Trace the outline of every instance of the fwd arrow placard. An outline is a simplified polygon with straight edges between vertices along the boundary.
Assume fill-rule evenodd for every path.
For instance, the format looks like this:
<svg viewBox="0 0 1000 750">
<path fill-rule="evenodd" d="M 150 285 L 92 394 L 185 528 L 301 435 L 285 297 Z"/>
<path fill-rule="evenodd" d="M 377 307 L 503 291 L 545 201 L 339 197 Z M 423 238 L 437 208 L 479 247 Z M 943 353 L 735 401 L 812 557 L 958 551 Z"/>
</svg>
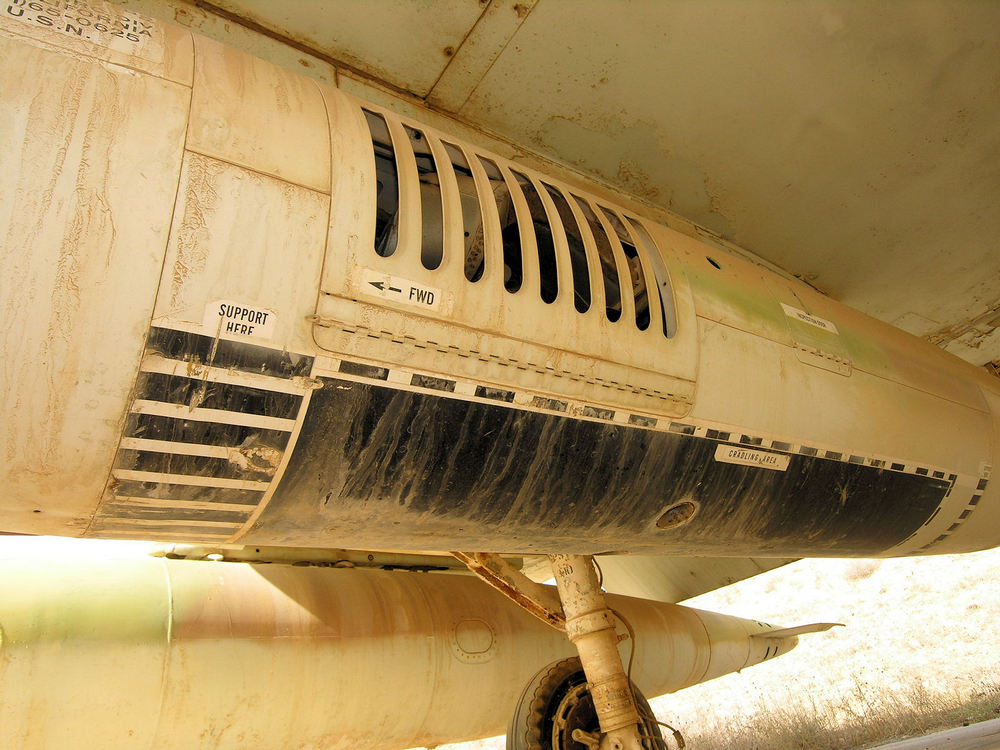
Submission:
<svg viewBox="0 0 1000 750">
<path fill-rule="evenodd" d="M 440 310 L 442 295 L 439 289 L 398 277 L 386 274 L 370 269 L 362 269 L 360 287 L 359 291 L 363 294 L 389 300 L 411 306 L 436 311 Z"/>
</svg>

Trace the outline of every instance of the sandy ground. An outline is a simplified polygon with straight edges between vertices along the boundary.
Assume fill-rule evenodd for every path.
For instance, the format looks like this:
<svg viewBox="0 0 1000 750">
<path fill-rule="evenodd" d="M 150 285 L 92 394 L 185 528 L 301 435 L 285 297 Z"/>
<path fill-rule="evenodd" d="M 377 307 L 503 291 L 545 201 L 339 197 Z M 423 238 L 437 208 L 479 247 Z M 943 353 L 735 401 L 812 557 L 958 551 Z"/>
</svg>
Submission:
<svg viewBox="0 0 1000 750">
<path fill-rule="evenodd" d="M 1000 660 L 1000 549 L 975 554 L 890 560 L 805 560 L 688 601 L 691 606 L 790 626 L 819 621 L 844 623 L 846 627 L 803 637 L 797 649 L 779 659 L 650 701 L 660 718 L 690 733 L 701 724 L 752 724 L 760 712 L 792 703 L 815 706 L 865 704 L 892 693 L 907 694 L 919 683 L 930 694 L 974 691 L 981 682 L 998 682 L 997 665 Z M 477 742 L 443 746 L 453 750 L 501 750 L 504 738 L 491 738 Z"/>
<path fill-rule="evenodd" d="M 1000 652 L 1000 621 L 996 616 L 1000 593 L 1000 549 L 975 554 L 889 560 L 806 560 L 691 600 L 689 605 L 789 625 L 820 621 L 844 623 L 846 627 L 802 637 L 798 649 L 778 659 L 653 701 L 654 709 L 685 727 L 709 710 L 717 715 L 747 715 L 805 697 L 814 702 L 839 702 L 852 695 L 858 703 L 893 691 L 905 693 L 918 682 L 931 694 L 974 690 L 981 681 L 995 682 Z"/>
</svg>

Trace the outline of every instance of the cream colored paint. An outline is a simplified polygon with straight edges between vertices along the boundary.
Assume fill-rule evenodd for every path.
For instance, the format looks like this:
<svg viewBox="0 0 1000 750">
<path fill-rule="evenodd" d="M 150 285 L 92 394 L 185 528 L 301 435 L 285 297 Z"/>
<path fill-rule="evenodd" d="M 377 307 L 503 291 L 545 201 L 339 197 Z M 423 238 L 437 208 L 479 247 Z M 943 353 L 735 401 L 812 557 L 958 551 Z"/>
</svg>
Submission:
<svg viewBox="0 0 1000 750">
<path fill-rule="evenodd" d="M 186 149 L 242 166 L 315 191 L 329 192 L 330 176 L 329 139 L 326 132 L 326 114 L 318 88 L 313 82 L 260 59 L 247 56 L 231 48 L 201 37 L 196 37 L 195 77 Z"/>
<path fill-rule="evenodd" d="M 499 266 L 489 266 L 481 281 L 470 285 L 464 277 L 457 184 L 442 179 L 446 221 L 444 260 L 438 269 L 429 270 L 420 263 L 420 201 L 413 155 L 397 147 L 404 160 L 400 173 L 401 214 L 399 248 L 391 257 L 381 257 L 373 251 L 375 176 L 368 129 L 359 113 L 361 103 L 328 94 L 335 148 L 332 173 L 337 175 L 332 195 L 334 205 L 315 337 L 321 348 L 387 363 L 406 364 L 433 372 L 472 375 L 485 369 L 497 373 L 484 376 L 497 384 L 519 382 L 551 395 L 568 388 L 582 395 L 588 390 L 585 383 L 556 383 L 535 369 L 563 371 L 586 380 L 588 376 L 672 394 L 674 403 L 653 404 L 626 391 L 604 391 L 593 398 L 601 403 L 631 404 L 641 410 L 683 414 L 693 393 L 691 382 L 695 364 L 694 312 L 683 276 L 674 280 L 674 302 L 679 320 L 677 336 L 665 340 L 656 304 L 648 330 L 640 331 L 626 314 L 614 323 L 607 320 L 592 236 L 585 234 L 591 265 L 592 303 L 587 313 L 580 315 L 565 291 L 550 305 L 538 298 L 538 259 L 526 251 L 522 289 L 512 294 L 503 289 Z M 440 310 L 414 310 L 411 305 L 388 298 L 375 301 L 363 288 L 372 273 L 396 276 L 426 288 L 443 290 Z M 404 345 L 407 336 L 418 343 L 450 341 L 457 352 L 452 354 Z M 383 110 L 396 144 L 406 143 L 401 120 Z M 473 165 L 479 153 L 507 169 L 509 164 L 499 155 L 466 146 L 466 155 Z M 438 149 L 437 137 L 459 146 L 461 141 L 413 122 Z M 488 200 L 480 204 L 484 220 L 499 228 L 495 204 Z M 487 359 L 466 356 L 470 351 L 528 367 L 499 369 Z M 563 291 L 574 287 L 567 262 L 560 262 L 559 286 Z M 568 253 L 565 237 L 555 236 L 556 252 L 565 258 Z M 589 198 L 587 191 L 566 185 L 567 192 Z M 487 249 L 487 262 L 499 255 L 499 245 Z M 385 333 L 380 343 L 370 341 L 369 331 Z M 514 194 L 516 205 L 527 215 L 525 200 Z M 347 334 L 344 327 L 355 327 L 361 334 Z M 533 170 L 518 166 L 518 170 L 533 175 Z"/>
<path fill-rule="evenodd" d="M 163 258 L 182 149 L 189 90 L 180 84 L 87 57 L 58 54 L 1 30 L 21 28 L 4 18 L 0 32 L 1 58 L 20 61 L 0 70 L 3 112 L 0 122 L 0 149 L 5 155 L 0 177 L 0 254 L 5 270 L 0 290 L 2 371 L 0 402 L 6 428 L 1 429 L 3 508 L 13 526 L 27 524 L 40 532 L 79 535 L 92 508 L 94 494 L 102 491 L 125 417 L 124 397 L 133 385 Z"/>
<path fill-rule="evenodd" d="M 142 558 L 97 558 L 84 554 L 42 556 L 28 552 L 0 560 L 0 698 L 5 708 L 0 744 L 25 750 L 82 746 L 106 749 L 219 750 L 253 747 L 294 750 L 318 747 L 385 749 L 442 743 L 503 732 L 509 710 L 532 675 L 546 664 L 574 653 L 564 634 L 545 625 L 471 576 Z M 613 596 L 608 604 L 628 618 L 637 635 L 634 680 L 649 696 L 671 691 L 755 664 L 795 647 L 796 637 L 770 640 L 751 637 L 772 629 L 763 623 L 683 607 Z"/>
<path fill-rule="evenodd" d="M 211 302 L 223 299 L 275 312 L 274 331 L 267 345 L 299 353 L 312 348 L 307 318 L 313 311 L 317 276 L 321 267 L 329 212 L 329 196 L 196 153 L 187 152 L 180 176 L 179 193 L 153 319 L 153 324 L 185 327 L 216 335 L 218 322 L 205 326 L 205 310 Z"/>
<path fill-rule="evenodd" d="M 192 38 L 182 28 L 160 23 L 155 17 L 136 10 L 95 0 L 70 4 L 10 3 L 4 9 L 4 28 L 7 33 L 23 36 L 77 54 L 112 63 L 191 87 L 193 71 Z"/>
<path fill-rule="evenodd" d="M 435 5 L 433 23 L 421 23 L 428 12 L 403 3 L 338 4 L 335 12 L 315 13 L 308 2 L 264 6 L 259 0 L 227 0 L 225 9 L 296 39 L 341 65 L 344 87 L 407 114 L 414 114 L 414 98 L 386 95 L 385 84 L 425 97 L 439 110 L 507 142 L 512 149 L 534 151 L 660 208 L 678 213 L 807 278 L 843 302 L 916 334 L 943 337 L 950 350 L 977 365 L 1000 357 L 1000 339 L 993 335 L 961 336 L 962 328 L 1000 303 L 1000 262 L 995 240 L 1000 233 L 996 204 L 1000 182 L 995 166 L 1000 143 L 994 123 L 1000 118 L 1000 44 L 990 32 L 1000 21 L 1000 8 L 987 0 L 879 4 L 827 0 L 793 5 L 744 0 L 735 13 L 730 2 L 634 2 L 611 14 L 604 2 L 491 3 L 479 12 L 474 3 Z M 294 60 L 268 40 L 175 0 L 159 10 L 174 15 L 294 66 Z M 129 5 L 155 14 L 148 1 L 130 0 Z M 327 70 L 311 63 L 303 72 Z"/>
<path fill-rule="evenodd" d="M 848 377 L 799 362 L 793 349 L 710 321 L 701 321 L 701 368 L 698 379 L 698 400 L 690 415 L 692 420 L 735 425 L 754 424 L 767 435 L 786 440 L 793 434 L 804 443 L 830 450 L 846 450 L 867 455 L 882 455 L 922 465 L 949 466 L 955 471 L 978 477 L 980 463 L 991 455 L 990 436 L 992 418 L 981 401 L 980 409 L 955 404 L 910 387 L 856 370 Z"/>
<path fill-rule="evenodd" d="M 53 398 L 58 419 L 80 420 L 91 402 L 101 404 L 88 433 L 78 428 L 64 449 L 35 435 L 44 405 L 13 412 L 11 451 L 47 451 L 47 465 L 21 458 L 8 500 L 17 530 L 79 533 L 97 503 L 128 404 L 164 246 L 166 253 L 151 322 L 214 336 L 205 308 L 221 299 L 268 311 L 276 317 L 271 345 L 296 353 L 320 355 L 315 373 L 331 374 L 343 358 L 464 381 L 463 388 L 484 384 L 517 392 L 517 407 L 529 407 L 532 394 L 568 400 L 573 415 L 598 419 L 587 408 L 613 407 L 619 424 L 633 414 L 656 417 L 658 429 L 668 429 L 670 420 L 688 414 L 693 423 L 935 468 L 962 475 L 962 485 L 979 480 L 980 464 L 993 460 L 988 409 L 981 390 L 995 390 L 992 381 L 937 351 L 764 268 L 644 218 L 670 277 L 678 320 L 676 336 L 664 338 L 655 304 L 650 329 L 641 332 L 626 316 L 612 324 L 604 313 L 593 237 L 583 230 L 593 290 L 591 308 L 581 315 L 572 303 L 565 261 L 559 278 L 564 293 L 550 305 L 538 296 L 538 259 L 525 252 L 525 284 L 514 294 L 502 288 L 498 213 L 480 165 L 472 170 L 491 237 L 486 247 L 487 273 L 474 285 L 464 279 L 458 186 L 452 174 L 441 177 L 445 224 L 443 263 L 433 271 L 420 263 L 421 203 L 415 162 L 403 124 L 421 129 L 438 160 L 444 160 L 443 139 L 463 150 L 473 165 L 481 153 L 494 160 L 510 183 L 513 169 L 631 218 L 636 215 L 593 185 L 552 177 L 418 122 L 384 112 L 400 158 L 402 216 L 398 251 L 384 259 L 372 247 L 375 177 L 370 138 L 357 99 L 239 52 L 199 38 L 185 159 L 178 160 L 188 90 L 150 74 L 43 49 L 25 47 L 26 67 L 60 66 L 58 80 L 75 80 L 73 64 L 129 82 L 113 112 L 140 110 L 113 146 L 130 154 L 143 152 L 164 121 L 168 125 L 158 168 L 148 191 L 144 172 L 115 174 L 122 203 L 95 199 L 82 204 L 89 211 L 110 211 L 116 225 L 111 244 L 128 241 L 132 260 L 145 258 L 141 275 L 129 265 L 113 288 L 129 290 L 81 313 L 79 348 L 93 359 L 114 348 L 116 366 L 74 383 L 84 395 L 70 401 L 55 385 L 37 395 L 52 367 L 34 351 L 12 360 L 19 369 L 6 377 L 8 399 L 27 388 L 35 399 Z M 408 280 L 442 295 L 440 307 L 424 310 L 359 293 L 371 273 Z M 64 240 L 50 224 L 38 235 L 7 202 L 9 231 L 16 242 L 38 244 L 32 272 L 51 274 Z M 38 294 L 26 306 L 18 286 L 4 287 L 19 315 L 10 351 L 51 345 L 36 320 L 52 311 Z M 128 336 L 107 336 L 108 304 L 129 306 Z M 56 184 L 55 226 L 68 223 L 61 207 L 81 198 L 74 183 Z M 52 167 L 38 160 L 15 177 L 37 192 Z M 87 260 L 97 268 L 109 243 L 106 225 L 96 224 Z M 831 322 L 836 334 L 789 318 L 781 302 Z M 42 496 L 71 524 L 53 528 L 33 504 Z M 59 355 L 58 367 L 71 371 L 80 352 L 71 347 Z M 161 99 L 146 97 L 146 88 L 174 92 L 164 116 Z M 51 275 L 45 283 L 63 296 L 75 286 Z M 555 251 L 566 261 L 568 242 L 557 225 Z M 157 205 L 159 223 L 149 223 L 137 206 Z M 515 206 L 524 218 L 528 205 L 514 190 Z M 57 113 L 64 98 L 53 95 L 46 105 Z M 18 151 L 23 135 L 12 130 L 11 151 Z M 32 139 L 28 147 L 47 154 L 45 142 Z"/>
</svg>

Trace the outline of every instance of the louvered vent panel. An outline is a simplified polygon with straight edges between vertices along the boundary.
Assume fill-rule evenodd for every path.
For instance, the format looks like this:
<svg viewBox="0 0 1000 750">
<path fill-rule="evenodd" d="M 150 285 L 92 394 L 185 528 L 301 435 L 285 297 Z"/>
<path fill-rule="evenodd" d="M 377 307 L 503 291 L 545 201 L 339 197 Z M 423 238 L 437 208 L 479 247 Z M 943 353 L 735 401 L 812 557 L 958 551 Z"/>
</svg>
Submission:
<svg viewBox="0 0 1000 750">
<path fill-rule="evenodd" d="M 128 420 L 105 498 L 90 528 L 89 536 L 217 542 L 232 537 L 251 517 L 275 480 L 310 387 L 307 377 L 313 364 L 311 357 L 164 328 L 152 328 Z"/>
</svg>

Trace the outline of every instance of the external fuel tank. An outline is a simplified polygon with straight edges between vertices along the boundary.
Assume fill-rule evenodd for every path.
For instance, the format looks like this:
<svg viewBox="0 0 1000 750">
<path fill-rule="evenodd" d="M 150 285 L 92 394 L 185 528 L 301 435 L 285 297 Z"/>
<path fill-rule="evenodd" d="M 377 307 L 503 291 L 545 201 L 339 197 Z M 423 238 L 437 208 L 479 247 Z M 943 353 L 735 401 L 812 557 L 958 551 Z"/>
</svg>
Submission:
<svg viewBox="0 0 1000 750">
<path fill-rule="evenodd" d="M 563 633 L 543 624 L 471 575 L 179 560 L 120 554 L 93 556 L 86 546 L 41 553 L 36 539 L 8 542 L 0 566 L 0 746 L 25 750 L 84 747 L 106 750 L 214 750 L 338 748 L 397 749 L 502 734 L 526 683 L 544 664 L 576 654 Z M 772 658 L 793 648 L 798 640 L 762 623 L 663 603 L 612 596 L 609 604 L 630 622 L 636 633 L 634 681 L 649 696 L 679 689 Z"/>
</svg>

